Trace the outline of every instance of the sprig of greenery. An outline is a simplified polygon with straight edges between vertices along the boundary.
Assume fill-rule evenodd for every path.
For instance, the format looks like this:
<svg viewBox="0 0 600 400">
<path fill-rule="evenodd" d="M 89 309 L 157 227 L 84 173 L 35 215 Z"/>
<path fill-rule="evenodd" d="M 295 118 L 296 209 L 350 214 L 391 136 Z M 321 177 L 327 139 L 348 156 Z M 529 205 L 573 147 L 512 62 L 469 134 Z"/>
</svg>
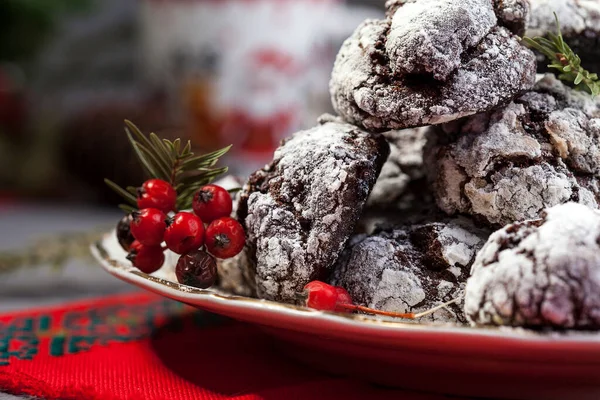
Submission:
<svg viewBox="0 0 600 400">
<path fill-rule="evenodd" d="M 564 81 L 574 84 L 576 89 L 586 91 L 595 96 L 600 95 L 600 82 L 597 73 L 591 73 L 582 67 L 580 58 L 565 42 L 562 35 L 558 16 L 554 12 L 557 26 L 557 33 L 548 33 L 548 38 L 538 37 L 524 37 L 523 41 L 531 47 L 537 50 L 546 56 L 551 63 L 548 67 L 559 71 L 558 78 Z"/>
<path fill-rule="evenodd" d="M 125 131 L 137 157 L 148 176 L 169 182 L 177 192 L 177 209 L 179 210 L 191 208 L 194 194 L 201 187 L 212 182 L 216 177 L 227 172 L 228 167 L 214 168 L 220 158 L 228 152 L 231 146 L 226 147 L 204 155 L 195 155 L 191 150 L 191 144 L 190 140 L 183 147 L 180 138 L 173 141 L 159 138 L 156 134 L 152 133 L 147 137 L 130 121 L 125 121 Z M 105 183 L 118 194 L 122 196 L 129 204 L 120 204 L 120 208 L 127 212 L 133 211 L 137 205 L 136 195 L 137 188 L 130 186 L 124 189 L 109 179 L 105 179 Z"/>
</svg>

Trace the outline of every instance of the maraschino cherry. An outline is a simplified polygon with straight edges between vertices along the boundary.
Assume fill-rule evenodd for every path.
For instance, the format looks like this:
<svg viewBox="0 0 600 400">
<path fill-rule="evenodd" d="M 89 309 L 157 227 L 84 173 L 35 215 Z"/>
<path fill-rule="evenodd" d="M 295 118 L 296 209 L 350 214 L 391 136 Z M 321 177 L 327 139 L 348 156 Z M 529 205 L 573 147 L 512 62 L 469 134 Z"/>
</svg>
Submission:
<svg viewBox="0 0 600 400">
<path fill-rule="evenodd" d="M 324 311 L 351 312 L 358 311 L 370 314 L 409 319 L 417 319 L 432 313 L 460 300 L 456 299 L 421 313 L 399 313 L 383 311 L 353 304 L 350 294 L 343 287 L 335 287 L 320 281 L 312 281 L 303 288 L 306 295 L 306 307 Z"/>
</svg>

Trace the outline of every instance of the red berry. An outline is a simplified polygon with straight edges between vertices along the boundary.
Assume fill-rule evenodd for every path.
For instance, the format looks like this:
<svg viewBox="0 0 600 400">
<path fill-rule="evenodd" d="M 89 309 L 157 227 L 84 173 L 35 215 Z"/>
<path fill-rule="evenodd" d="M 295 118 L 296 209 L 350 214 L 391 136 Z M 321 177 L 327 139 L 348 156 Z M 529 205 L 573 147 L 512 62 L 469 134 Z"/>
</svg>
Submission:
<svg viewBox="0 0 600 400">
<path fill-rule="evenodd" d="M 196 250 L 181 256 L 178 261 L 176 268 L 176 274 L 178 281 L 182 284 L 204 289 L 213 285 L 217 278 L 217 269 L 216 260 L 212 256 L 205 252 L 200 250 Z"/>
<path fill-rule="evenodd" d="M 205 230 L 202 220 L 192 213 L 184 212 L 180 212 L 171 219 L 165 233 L 164 238 L 168 248 L 178 254 L 184 254 L 190 251 L 199 249 L 204 243 Z"/>
<path fill-rule="evenodd" d="M 130 251 L 127 257 L 136 268 L 147 274 L 151 274 L 161 268 L 165 260 L 165 257 L 161 246 L 146 246 L 135 240 L 130 247 Z"/>
<path fill-rule="evenodd" d="M 337 294 L 337 297 L 335 311 L 342 312 L 351 312 L 353 311 L 349 309 L 341 306 L 342 305 L 352 305 L 353 301 L 349 293 L 343 288 L 338 286 L 334 288 Z"/>
<path fill-rule="evenodd" d="M 234 219 L 229 217 L 225 217 L 213 221 L 208 227 L 206 231 L 206 246 L 208 251 L 217 258 L 226 259 L 234 257 L 242 251 L 244 247 L 246 239 L 244 230 L 240 223 Z"/>
<path fill-rule="evenodd" d="M 228 191 L 220 186 L 214 185 L 206 185 L 199 189 L 199 190 L 194 196 L 193 202 L 192 206 L 195 214 L 203 220 L 204 222 L 209 223 L 222 217 L 227 217 L 231 215 L 232 209 L 232 200 Z"/>
<path fill-rule="evenodd" d="M 337 306 L 338 294 L 335 287 L 332 286 L 320 281 L 312 281 L 305 286 L 304 289 L 308 296 L 306 300 L 306 306 L 312 308 L 323 311 L 335 311 Z"/>
<path fill-rule="evenodd" d="M 133 220 L 130 225 L 132 236 L 142 244 L 148 246 L 153 246 L 161 244 L 163 240 L 166 228 L 166 217 L 164 213 L 157 209 L 151 208 L 132 213 Z"/>
<path fill-rule="evenodd" d="M 152 179 L 145 182 L 137 191 L 137 204 L 139 209 L 154 208 L 166 213 L 175 210 L 177 197 L 176 191 L 173 188 L 168 182 L 158 179 Z"/>
</svg>

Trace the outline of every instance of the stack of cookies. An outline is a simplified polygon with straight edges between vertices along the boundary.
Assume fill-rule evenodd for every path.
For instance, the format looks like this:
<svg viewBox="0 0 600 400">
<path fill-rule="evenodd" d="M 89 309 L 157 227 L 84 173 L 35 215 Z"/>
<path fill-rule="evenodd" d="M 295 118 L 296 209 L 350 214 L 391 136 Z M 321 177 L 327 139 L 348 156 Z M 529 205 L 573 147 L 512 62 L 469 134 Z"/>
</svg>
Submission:
<svg viewBox="0 0 600 400">
<path fill-rule="evenodd" d="M 317 126 L 283 141 L 271 163 L 251 176 L 238 197 L 237 217 L 244 224 L 248 239 L 246 249 L 228 268 L 238 268 L 242 283 L 228 285 L 264 299 L 295 304 L 306 283 L 319 279 L 346 288 L 357 304 L 388 311 L 417 313 L 459 297 L 465 299 L 426 317 L 426 321 L 535 327 L 600 328 L 600 213 L 593 211 L 600 206 L 600 102 L 585 93 L 568 87 L 552 75 L 537 75 L 537 56 L 519 40 L 529 26 L 537 32 L 551 26 L 553 15 L 543 10 L 553 6 L 566 13 L 574 7 L 589 7 L 571 18 L 570 35 L 582 34 L 581 44 L 597 38 L 588 26 L 600 26 L 584 19 L 600 17 L 599 8 L 578 0 L 499 0 L 389 0 L 385 20 L 366 20 L 342 46 L 333 70 L 330 89 L 337 116 L 323 115 Z M 542 10 L 530 18 L 530 8 Z"/>
</svg>

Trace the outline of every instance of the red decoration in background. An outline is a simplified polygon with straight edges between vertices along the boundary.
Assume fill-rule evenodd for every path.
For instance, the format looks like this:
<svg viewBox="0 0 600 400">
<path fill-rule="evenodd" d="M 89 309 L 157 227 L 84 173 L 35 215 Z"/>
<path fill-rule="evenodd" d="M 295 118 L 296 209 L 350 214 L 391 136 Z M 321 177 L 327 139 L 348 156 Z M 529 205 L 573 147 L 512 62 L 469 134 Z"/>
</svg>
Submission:
<svg viewBox="0 0 600 400">
<path fill-rule="evenodd" d="M 251 116 L 245 111 L 241 110 L 232 110 L 223 121 L 222 130 L 223 142 L 229 141 L 240 141 L 238 146 L 241 151 L 251 153 L 271 153 L 278 145 L 283 132 L 289 132 L 295 119 L 296 110 L 286 110 L 277 112 L 270 116 L 262 118 Z"/>
<path fill-rule="evenodd" d="M 380 399 L 397 398 L 426 400 L 434 397 L 376 388 L 344 379 L 327 376 L 282 357 L 271 339 L 253 326 L 218 317 L 151 294 L 137 294 L 83 302 L 57 308 L 0 316 L 0 389 L 15 394 L 30 395 L 46 399 L 77 400 L 143 400 L 234 399 L 239 400 L 278 399 Z"/>
</svg>

